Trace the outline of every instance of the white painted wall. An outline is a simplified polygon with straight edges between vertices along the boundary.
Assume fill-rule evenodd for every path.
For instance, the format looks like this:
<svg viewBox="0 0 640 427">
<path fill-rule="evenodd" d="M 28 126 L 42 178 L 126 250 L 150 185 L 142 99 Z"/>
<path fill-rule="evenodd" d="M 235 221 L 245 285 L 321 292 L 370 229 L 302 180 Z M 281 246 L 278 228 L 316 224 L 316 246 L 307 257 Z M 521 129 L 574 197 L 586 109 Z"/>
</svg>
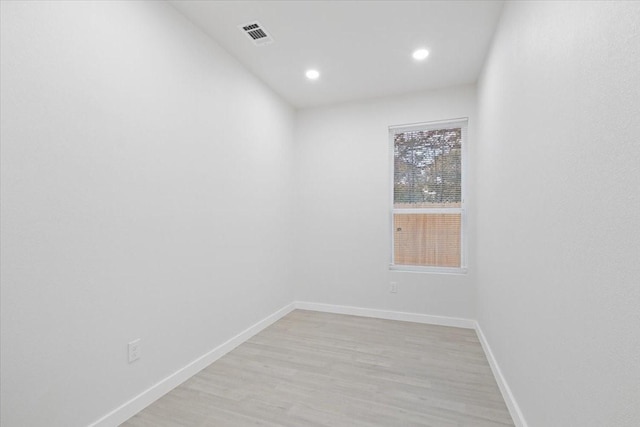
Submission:
<svg viewBox="0 0 640 427">
<path fill-rule="evenodd" d="M 640 423 L 640 215 L 640 152 L 637 142 L 640 131 L 640 4 L 629 2 L 514 2 L 507 6 L 479 87 L 478 104 L 474 85 L 294 112 L 217 46 L 166 4 L 143 2 L 0 2 L 1 8 L 1 303 L 1 425 L 85 426 L 290 301 L 297 300 L 465 318 L 477 318 L 530 426 L 634 426 Z M 468 275 L 389 272 L 389 125 L 463 117 L 470 117 L 469 271 Z M 126 361 L 126 342 L 142 337 L 142 359 L 130 366 Z M 398 294 L 388 293 L 390 280 L 400 283 Z"/>
<path fill-rule="evenodd" d="M 299 110 L 296 117 L 295 149 L 296 177 L 294 203 L 296 221 L 295 234 L 295 282 L 298 300 L 305 301 L 467 318 L 475 318 L 475 294 L 473 279 L 475 273 L 474 250 L 470 251 L 469 273 L 465 275 L 395 272 L 389 271 L 390 251 L 390 153 L 387 128 L 391 125 L 469 117 L 470 148 L 474 143 L 475 110 L 476 106 L 475 85 L 313 109 Z M 473 180 L 469 180 L 469 212 L 473 218 Z M 399 293 L 388 293 L 391 280 L 399 283 Z M 475 241 L 470 235 L 471 246 Z"/>
<path fill-rule="evenodd" d="M 514 2 L 507 5 L 479 86 L 478 207 L 478 317 L 498 362 L 530 426 L 632 427 L 640 425 L 640 72 L 640 2 Z"/>
<path fill-rule="evenodd" d="M 233 59 L 168 5 L 158 2 L 2 2 L 1 17 L 2 283 L 1 424 L 5 426 L 81 426 L 90 423 L 244 329 L 294 300 L 287 268 L 290 264 L 289 210 L 293 111 Z M 132 364 L 127 364 L 127 341 L 141 337 L 142 359 Z"/>
</svg>

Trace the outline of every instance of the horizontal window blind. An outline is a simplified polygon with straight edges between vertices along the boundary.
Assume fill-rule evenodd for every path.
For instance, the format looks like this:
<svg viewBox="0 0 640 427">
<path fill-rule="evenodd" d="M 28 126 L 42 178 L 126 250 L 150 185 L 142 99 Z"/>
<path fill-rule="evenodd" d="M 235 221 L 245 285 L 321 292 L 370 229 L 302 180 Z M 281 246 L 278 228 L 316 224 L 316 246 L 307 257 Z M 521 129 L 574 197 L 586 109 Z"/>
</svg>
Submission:
<svg viewBox="0 0 640 427">
<path fill-rule="evenodd" d="M 448 268 L 460 268 L 464 266 L 463 249 L 463 145 L 466 138 L 467 124 L 466 120 L 461 120 L 396 127 L 390 128 L 390 137 L 393 150 L 393 204 L 392 211 L 393 265 L 406 266 Z"/>
</svg>

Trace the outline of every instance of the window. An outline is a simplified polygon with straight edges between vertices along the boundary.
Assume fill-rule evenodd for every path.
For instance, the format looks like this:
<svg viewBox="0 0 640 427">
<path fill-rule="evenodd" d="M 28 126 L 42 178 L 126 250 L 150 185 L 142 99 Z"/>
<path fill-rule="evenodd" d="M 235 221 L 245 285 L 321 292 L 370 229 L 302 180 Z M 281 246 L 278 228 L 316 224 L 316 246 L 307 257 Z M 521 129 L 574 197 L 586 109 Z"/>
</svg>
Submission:
<svg viewBox="0 0 640 427">
<path fill-rule="evenodd" d="M 465 272 L 464 221 L 464 173 L 467 118 L 449 121 L 426 123 L 415 125 L 390 127 L 390 144 L 393 152 L 392 239 L 392 269 L 444 272 Z"/>
</svg>

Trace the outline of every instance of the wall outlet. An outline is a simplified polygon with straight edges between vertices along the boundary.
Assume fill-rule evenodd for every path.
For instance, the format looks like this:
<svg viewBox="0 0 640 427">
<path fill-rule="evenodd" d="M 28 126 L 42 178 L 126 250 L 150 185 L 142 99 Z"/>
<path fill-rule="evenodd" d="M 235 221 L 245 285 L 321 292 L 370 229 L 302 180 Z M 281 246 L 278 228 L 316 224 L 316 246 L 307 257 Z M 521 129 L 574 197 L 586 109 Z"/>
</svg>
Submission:
<svg viewBox="0 0 640 427">
<path fill-rule="evenodd" d="M 398 283 L 396 282 L 390 282 L 390 290 L 389 288 L 390 293 L 397 293 L 398 291 Z"/>
<path fill-rule="evenodd" d="M 131 363 L 139 359 L 141 355 L 140 352 L 140 338 L 135 340 L 128 343 L 128 362 Z"/>
</svg>

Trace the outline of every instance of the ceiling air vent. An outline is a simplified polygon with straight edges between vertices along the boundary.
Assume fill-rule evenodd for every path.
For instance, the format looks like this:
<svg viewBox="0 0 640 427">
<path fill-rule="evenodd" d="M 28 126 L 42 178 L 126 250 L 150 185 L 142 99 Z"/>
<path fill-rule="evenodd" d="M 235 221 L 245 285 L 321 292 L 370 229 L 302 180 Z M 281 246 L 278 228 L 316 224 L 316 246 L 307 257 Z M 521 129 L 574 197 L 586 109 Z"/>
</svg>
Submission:
<svg viewBox="0 0 640 427">
<path fill-rule="evenodd" d="M 240 30 L 244 32 L 253 42 L 254 44 L 259 46 L 269 44 L 273 42 L 272 38 L 265 30 L 259 22 L 255 21 L 239 26 Z"/>
</svg>

